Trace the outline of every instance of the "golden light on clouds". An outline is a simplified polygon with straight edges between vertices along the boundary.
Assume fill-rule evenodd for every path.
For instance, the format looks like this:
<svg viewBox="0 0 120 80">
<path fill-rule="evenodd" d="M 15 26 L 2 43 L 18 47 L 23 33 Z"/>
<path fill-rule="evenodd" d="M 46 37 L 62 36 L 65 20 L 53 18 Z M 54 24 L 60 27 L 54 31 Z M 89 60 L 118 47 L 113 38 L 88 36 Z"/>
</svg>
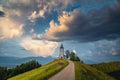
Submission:
<svg viewBox="0 0 120 80">
<path fill-rule="evenodd" d="M 20 24 L 6 17 L 2 17 L 4 18 L 0 18 L 0 40 L 4 40 L 5 39 L 17 37 L 22 35 L 23 33 L 23 26 L 25 25 L 21 24 Z"/>
<path fill-rule="evenodd" d="M 27 50 L 31 51 L 37 56 L 41 56 L 45 57 L 53 55 L 55 50 L 58 46 L 58 44 L 59 43 L 45 40 L 33 40 L 33 39 L 29 37 L 24 39 L 23 39 L 20 44 L 25 50 Z"/>
</svg>

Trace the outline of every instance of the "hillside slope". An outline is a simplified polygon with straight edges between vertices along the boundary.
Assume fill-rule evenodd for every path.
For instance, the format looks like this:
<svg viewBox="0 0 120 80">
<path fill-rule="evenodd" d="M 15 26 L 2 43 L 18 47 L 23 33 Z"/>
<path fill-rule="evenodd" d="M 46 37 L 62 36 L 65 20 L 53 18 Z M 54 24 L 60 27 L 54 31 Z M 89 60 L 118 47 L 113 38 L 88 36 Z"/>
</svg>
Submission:
<svg viewBox="0 0 120 80">
<path fill-rule="evenodd" d="M 54 61 L 49 63 L 39 68 L 26 72 L 22 74 L 16 76 L 9 79 L 7 80 L 46 80 L 50 77 L 58 72 L 66 66 L 67 66 L 68 62 L 65 60 L 56 60 Z"/>
<path fill-rule="evenodd" d="M 115 80 L 115 79 L 100 71 L 86 64 L 84 64 L 80 62 L 74 62 L 75 64 L 75 75 L 76 79 L 74 80 Z"/>
<path fill-rule="evenodd" d="M 118 80 L 120 80 L 120 62 L 110 62 L 106 63 L 103 63 L 90 65 L 93 67 L 111 76 L 117 79 Z"/>
</svg>

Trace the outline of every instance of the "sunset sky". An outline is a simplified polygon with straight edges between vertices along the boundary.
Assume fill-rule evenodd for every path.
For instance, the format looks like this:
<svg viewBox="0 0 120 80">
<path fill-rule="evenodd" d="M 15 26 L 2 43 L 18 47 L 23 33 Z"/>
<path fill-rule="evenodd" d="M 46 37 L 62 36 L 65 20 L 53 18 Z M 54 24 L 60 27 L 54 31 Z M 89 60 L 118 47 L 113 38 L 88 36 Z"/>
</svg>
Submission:
<svg viewBox="0 0 120 80">
<path fill-rule="evenodd" d="M 26 57 L 37 56 L 41 56 L 45 57 L 50 56 L 56 57 L 59 53 L 59 48 L 61 43 L 63 43 L 65 50 L 76 51 L 76 54 L 83 60 L 88 60 L 96 62 L 111 61 L 120 61 L 120 0 L 0 0 L 0 56 L 7 56 Z"/>
</svg>

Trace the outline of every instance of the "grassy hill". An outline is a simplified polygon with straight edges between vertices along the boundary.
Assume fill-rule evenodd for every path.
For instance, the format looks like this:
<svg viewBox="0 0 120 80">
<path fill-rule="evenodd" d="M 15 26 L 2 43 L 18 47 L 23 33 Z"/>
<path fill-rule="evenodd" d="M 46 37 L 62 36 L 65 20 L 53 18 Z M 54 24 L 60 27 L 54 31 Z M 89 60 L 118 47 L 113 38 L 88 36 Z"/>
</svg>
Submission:
<svg viewBox="0 0 120 80">
<path fill-rule="evenodd" d="M 103 63 L 90 65 L 93 67 L 111 76 L 117 79 L 118 80 L 120 80 L 120 62 L 111 62 L 107 63 Z"/>
<path fill-rule="evenodd" d="M 86 64 L 84 64 L 80 62 L 74 62 L 75 64 L 75 76 L 76 80 L 115 80 L 115 79 L 109 76 L 101 71 L 97 70 L 97 69 L 90 66 Z"/>
<path fill-rule="evenodd" d="M 65 60 L 56 60 L 54 61 L 49 63 L 39 68 L 26 72 L 22 74 L 16 76 L 9 79 L 7 80 L 46 80 L 50 77 L 58 72 L 66 66 L 67 66 L 68 62 Z"/>
<path fill-rule="evenodd" d="M 81 63 L 81 62 L 76 61 L 74 62 L 75 66 L 75 80 L 120 80 L 120 62 L 114 62 L 104 63 L 89 65 Z M 9 79 L 7 80 L 46 80 L 50 77 L 57 73 L 58 72 L 66 66 L 67 66 L 68 62 L 65 60 L 56 60 L 54 61 L 49 63 L 39 68 L 32 70 L 16 76 Z"/>
</svg>

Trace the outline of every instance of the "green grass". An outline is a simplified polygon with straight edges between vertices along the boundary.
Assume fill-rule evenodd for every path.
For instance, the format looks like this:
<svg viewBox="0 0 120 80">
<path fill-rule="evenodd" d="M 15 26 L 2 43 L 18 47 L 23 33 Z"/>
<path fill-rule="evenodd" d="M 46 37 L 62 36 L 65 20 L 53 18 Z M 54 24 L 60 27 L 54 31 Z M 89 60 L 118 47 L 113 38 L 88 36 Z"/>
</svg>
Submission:
<svg viewBox="0 0 120 80">
<path fill-rule="evenodd" d="M 74 62 L 75 64 L 75 80 L 115 80 L 115 79 L 100 71 L 99 71 L 96 69 L 86 64 L 84 64 L 80 62 Z"/>
<path fill-rule="evenodd" d="M 120 71 L 120 62 L 110 62 L 106 63 L 103 63 L 90 65 L 93 67 L 105 73 L 108 73 L 116 71 Z"/>
<path fill-rule="evenodd" d="M 91 66 L 109 75 L 113 77 L 117 80 L 120 80 L 120 62 L 108 62 L 106 63 L 95 64 L 91 65 Z"/>
<path fill-rule="evenodd" d="M 22 74 L 16 76 L 8 79 L 9 80 L 47 80 L 47 79 L 55 74 L 65 67 L 67 66 L 68 62 L 69 61 L 63 60 L 56 60 L 54 61 L 49 63 L 39 68 L 26 72 Z"/>
</svg>

